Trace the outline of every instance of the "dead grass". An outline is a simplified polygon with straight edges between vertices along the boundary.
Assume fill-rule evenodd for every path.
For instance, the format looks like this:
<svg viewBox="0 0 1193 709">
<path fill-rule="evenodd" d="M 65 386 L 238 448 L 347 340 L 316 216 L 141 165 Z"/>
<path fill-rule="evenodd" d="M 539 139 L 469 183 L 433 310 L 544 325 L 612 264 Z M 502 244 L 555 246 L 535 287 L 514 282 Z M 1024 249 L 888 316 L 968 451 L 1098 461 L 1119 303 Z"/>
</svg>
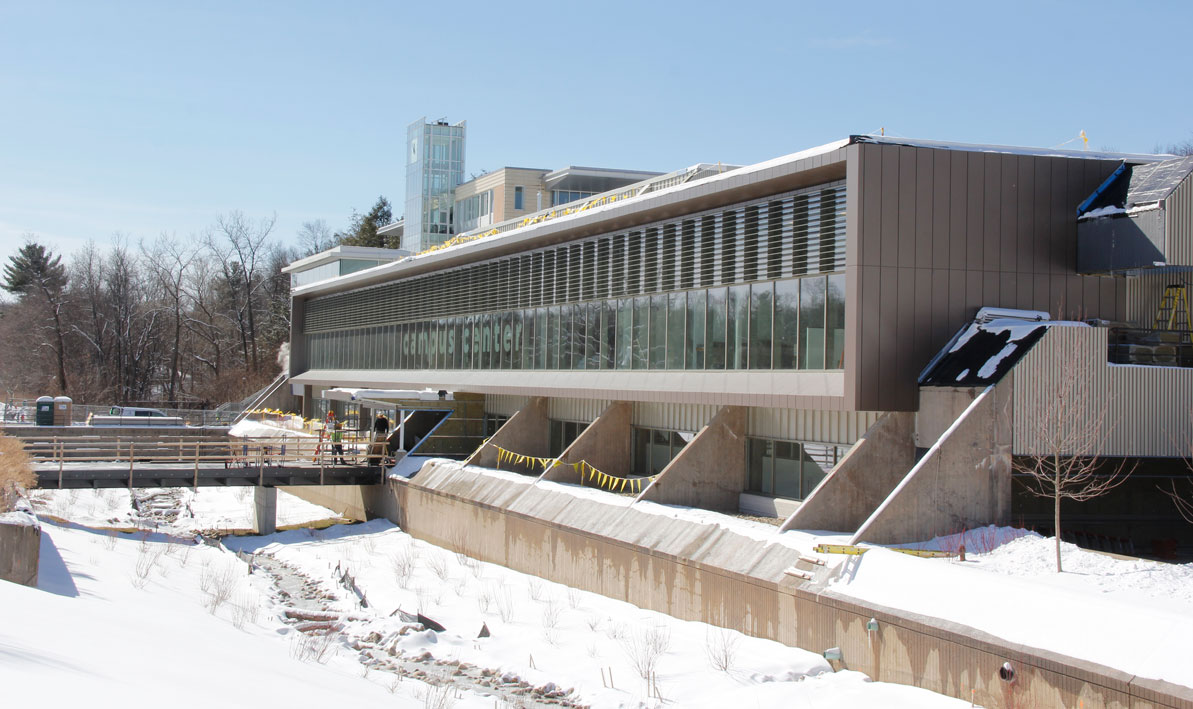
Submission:
<svg viewBox="0 0 1193 709">
<path fill-rule="evenodd" d="M 17 500 L 25 491 L 34 487 L 36 480 L 30 463 L 30 459 L 19 440 L 0 433 L 0 513 L 12 510 Z"/>
</svg>

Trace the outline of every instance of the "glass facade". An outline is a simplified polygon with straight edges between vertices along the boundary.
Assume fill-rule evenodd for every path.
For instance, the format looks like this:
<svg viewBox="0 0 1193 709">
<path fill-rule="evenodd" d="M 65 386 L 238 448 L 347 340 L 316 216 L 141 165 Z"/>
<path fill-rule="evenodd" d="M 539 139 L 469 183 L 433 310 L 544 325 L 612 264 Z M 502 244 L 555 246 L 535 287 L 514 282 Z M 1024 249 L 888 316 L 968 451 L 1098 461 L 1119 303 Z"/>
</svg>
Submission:
<svg viewBox="0 0 1193 709">
<path fill-rule="evenodd" d="M 291 274 L 291 287 L 298 287 L 371 268 L 390 261 L 385 261 L 365 259 L 339 259 L 339 260 L 317 266 L 313 268 Z"/>
<path fill-rule="evenodd" d="M 490 226 L 493 222 L 493 190 L 490 189 L 467 198 L 461 199 L 455 203 L 455 228 L 457 233 L 462 233 L 479 227 Z"/>
<path fill-rule="evenodd" d="M 321 369 L 484 369 L 831 370 L 844 368 L 844 184 L 832 183 L 711 211 L 358 290 L 314 298 L 307 302 L 302 326 L 308 345 L 305 367 Z"/>
<path fill-rule="evenodd" d="M 552 190 L 552 206 L 559 206 L 580 200 L 589 198 L 594 196 L 599 193 L 592 192 L 569 190 Z"/>
<path fill-rule="evenodd" d="M 842 355 L 825 344 L 843 339 L 845 307 L 831 296 L 844 293 L 843 273 L 717 289 L 701 289 L 658 295 L 480 314 L 472 316 L 308 334 L 309 368 L 320 369 L 547 369 L 599 370 L 836 369 L 843 367 Z M 786 315 L 776 316 L 775 290 L 799 294 Z M 811 303 L 803 303 L 804 292 L 810 293 Z"/>
<path fill-rule="evenodd" d="M 805 499 L 827 475 L 848 450 L 848 446 L 818 443 L 776 440 L 759 438 L 747 438 L 747 492 L 769 496 L 799 500 Z"/>
<path fill-rule="evenodd" d="M 453 210 L 454 191 L 464 180 L 466 122 L 449 125 L 445 122 L 426 123 L 423 118 L 408 126 L 406 154 L 406 209 L 402 248 L 416 252 L 445 241 L 455 233 Z"/>
</svg>

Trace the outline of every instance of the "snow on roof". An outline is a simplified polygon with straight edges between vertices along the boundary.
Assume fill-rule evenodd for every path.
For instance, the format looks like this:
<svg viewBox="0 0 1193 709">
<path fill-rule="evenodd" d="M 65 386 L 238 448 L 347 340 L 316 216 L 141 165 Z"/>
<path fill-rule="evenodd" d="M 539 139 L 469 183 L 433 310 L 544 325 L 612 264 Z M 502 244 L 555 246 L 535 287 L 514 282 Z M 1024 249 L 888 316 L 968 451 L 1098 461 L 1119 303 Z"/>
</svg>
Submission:
<svg viewBox="0 0 1193 709">
<path fill-rule="evenodd" d="M 903 146 L 971 152 L 981 152 L 1046 157 L 1056 157 L 1111 160 L 1124 160 L 1135 163 L 1149 163 L 1163 160 L 1169 156 L 1160 155 L 1060 149 L 1020 146 L 1011 146 L 991 144 L 974 144 L 955 142 L 867 135 L 853 135 L 850 142 L 899 145 Z"/>
<path fill-rule="evenodd" d="M 934 358 L 920 375 L 919 382 L 922 386 L 985 386 L 999 381 L 1043 335 L 1049 327 L 1060 326 L 1088 327 L 1087 323 L 1041 319 L 1038 315 L 1048 315 L 1034 311 L 1023 311 L 1028 317 L 998 317 L 987 320 L 982 317 L 983 310 L 975 320 L 962 328 Z M 1012 315 L 1017 311 L 999 310 L 998 315 Z"/>
<path fill-rule="evenodd" d="M 1100 186 L 1080 207 L 1080 220 L 1133 214 L 1157 208 L 1193 171 L 1193 156 L 1178 158 L 1172 158 L 1148 164 L 1130 165 L 1125 163 Z"/>
</svg>

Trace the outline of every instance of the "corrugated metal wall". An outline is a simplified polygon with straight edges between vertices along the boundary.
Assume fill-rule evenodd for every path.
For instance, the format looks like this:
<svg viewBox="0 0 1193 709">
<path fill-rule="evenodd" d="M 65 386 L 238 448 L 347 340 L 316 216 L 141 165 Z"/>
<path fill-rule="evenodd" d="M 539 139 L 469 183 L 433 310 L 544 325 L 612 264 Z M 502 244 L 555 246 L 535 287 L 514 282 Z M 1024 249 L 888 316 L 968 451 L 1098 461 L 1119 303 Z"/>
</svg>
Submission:
<svg viewBox="0 0 1193 709">
<path fill-rule="evenodd" d="M 747 422 L 747 435 L 752 436 L 790 440 L 811 441 L 852 445 L 884 412 L 866 411 L 838 411 L 795 409 L 774 409 L 750 408 Z"/>
<path fill-rule="evenodd" d="M 507 416 L 511 416 L 526 405 L 531 397 L 516 395 L 485 395 L 485 413 Z"/>
<path fill-rule="evenodd" d="M 1167 247 L 1167 262 L 1171 265 L 1193 266 L 1193 176 L 1187 176 L 1164 202 L 1167 215 L 1166 229 Z"/>
<path fill-rule="evenodd" d="M 747 421 L 747 436 L 852 445 L 883 413 L 866 411 L 858 412 L 800 409 L 774 409 L 749 407 Z M 633 404 L 631 424 L 635 426 L 667 430 L 696 432 L 708 423 L 720 409 L 719 405 L 641 402 Z M 613 401 L 604 399 L 552 398 L 548 402 L 548 414 L 550 419 L 588 423 L 595 420 Z M 512 395 L 487 395 L 485 413 L 509 416 L 525 406 L 531 397 Z"/>
<path fill-rule="evenodd" d="M 1101 328 L 1052 327 L 1012 371 L 1014 378 L 1014 453 L 1022 456 L 1049 452 L 1049 440 L 1081 440 L 1083 431 L 1092 434 L 1097 446 L 1085 452 L 1109 456 L 1175 457 L 1189 454 L 1189 441 L 1193 439 L 1193 369 L 1107 364 L 1107 329 Z M 1060 425 L 1048 421 L 1055 416 Z"/>
<path fill-rule="evenodd" d="M 548 415 L 549 419 L 588 423 L 594 420 L 607 408 L 611 401 L 606 399 L 556 398 L 551 398 L 548 402 Z"/>
<path fill-rule="evenodd" d="M 1127 277 L 1127 306 L 1126 321 L 1134 326 L 1149 329 L 1153 327 L 1165 286 L 1172 284 L 1184 283 L 1193 286 L 1193 270 L 1169 268 L 1143 271 L 1141 275 Z"/>
<path fill-rule="evenodd" d="M 720 407 L 715 405 L 660 403 L 643 403 L 634 404 L 632 416 L 632 425 L 636 426 L 669 430 L 694 432 L 699 430 L 711 420 Z"/>
</svg>

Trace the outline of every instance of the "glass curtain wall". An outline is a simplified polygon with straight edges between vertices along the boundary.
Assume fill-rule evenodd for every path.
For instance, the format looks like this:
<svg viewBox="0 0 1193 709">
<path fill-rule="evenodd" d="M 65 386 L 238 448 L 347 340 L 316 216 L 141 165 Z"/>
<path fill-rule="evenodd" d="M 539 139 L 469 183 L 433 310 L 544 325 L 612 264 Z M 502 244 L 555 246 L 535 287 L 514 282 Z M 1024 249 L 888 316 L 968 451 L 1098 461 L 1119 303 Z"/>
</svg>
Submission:
<svg viewBox="0 0 1193 709">
<path fill-rule="evenodd" d="M 806 498 L 849 450 L 848 446 L 820 443 L 789 441 L 757 438 L 747 438 L 747 492 L 774 497 L 799 500 Z"/>
</svg>

